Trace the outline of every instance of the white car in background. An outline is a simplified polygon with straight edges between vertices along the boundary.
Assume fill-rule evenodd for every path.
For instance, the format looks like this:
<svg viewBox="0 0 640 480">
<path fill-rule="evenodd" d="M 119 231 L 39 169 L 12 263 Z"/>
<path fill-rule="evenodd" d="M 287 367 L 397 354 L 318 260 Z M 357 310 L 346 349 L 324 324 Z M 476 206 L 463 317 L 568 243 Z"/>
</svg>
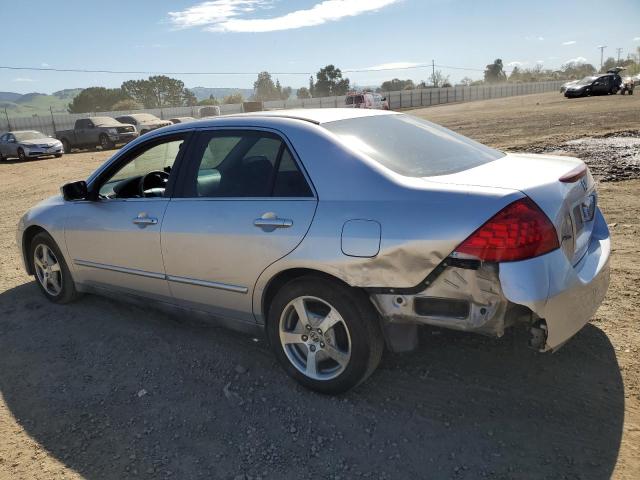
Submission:
<svg viewBox="0 0 640 480">
<path fill-rule="evenodd" d="M 21 161 L 49 156 L 61 157 L 63 153 L 62 143 L 58 140 L 41 132 L 33 130 L 27 130 L 25 131 L 18 131 L 6 132 L 0 136 L 0 161 L 9 158 L 17 158 Z"/>
<path fill-rule="evenodd" d="M 120 122 L 126 124 L 133 125 L 137 132 L 141 135 L 161 127 L 172 125 L 172 122 L 161 119 L 152 114 L 146 113 L 141 113 L 137 114 L 133 114 L 115 117 Z"/>
<path fill-rule="evenodd" d="M 374 109 L 389 110 L 389 105 L 387 99 L 380 94 L 368 92 L 352 92 L 346 95 L 345 106 L 348 108 L 355 108 Z"/>
</svg>

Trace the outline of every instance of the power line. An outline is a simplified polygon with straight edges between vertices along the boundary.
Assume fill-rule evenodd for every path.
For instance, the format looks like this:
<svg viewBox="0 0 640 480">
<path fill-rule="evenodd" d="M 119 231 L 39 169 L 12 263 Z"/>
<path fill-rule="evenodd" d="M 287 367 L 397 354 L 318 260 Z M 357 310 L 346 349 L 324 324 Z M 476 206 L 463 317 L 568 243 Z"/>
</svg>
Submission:
<svg viewBox="0 0 640 480">
<path fill-rule="evenodd" d="M 63 68 L 47 67 L 13 66 L 0 65 L 0 69 L 8 70 L 54 72 L 67 73 L 86 73 L 140 75 L 219 75 L 257 75 L 261 72 L 235 71 L 220 71 L 216 72 L 208 71 L 184 71 L 180 72 L 170 71 L 150 71 L 98 69 Z M 341 69 L 342 72 L 347 73 L 374 72 L 380 71 L 405 70 L 433 68 L 437 67 L 454 70 L 461 70 L 483 72 L 484 69 L 477 68 L 442 65 L 429 62 L 430 63 L 416 64 L 401 66 L 375 67 L 363 68 Z M 274 75 L 303 75 L 308 76 L 314 72 L 294 72 L 268 72 Z"/>
</svg>

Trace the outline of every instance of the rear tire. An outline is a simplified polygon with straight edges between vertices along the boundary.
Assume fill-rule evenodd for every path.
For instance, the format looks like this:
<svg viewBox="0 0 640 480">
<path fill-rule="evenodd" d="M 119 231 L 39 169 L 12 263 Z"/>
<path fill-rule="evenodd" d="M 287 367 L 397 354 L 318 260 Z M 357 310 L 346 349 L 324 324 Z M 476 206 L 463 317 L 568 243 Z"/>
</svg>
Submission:
<svg viewBox="0 0 640 480">
<path fill-rule="evenodd" d="M 267 333 L 274 354 L 287 373 L 305 387 L 326 394 L 341 394 L 365 381 L 379 365 L 384 346 L 383 336 L 380 327 L 378 314 L 364 293 L 332 281 L 317 276 L 306 276 L 290 281 L 279 290 L 271 303 L 268 314 Z"/>
<path fill-rule="evenodd" d="M 70 143 L 67 139 L 63 139 L 61 142 L 63 147 L 63 152 L 69 154 L 67 153 L 71 153 L 71 147 Z"/>
<path fill-rule="evenodd" d="M 68 303 L 76 299 L 80 296 L 76 289 L 75 284 L 65 260 L 59 248 L 51 236 L 45 232 L 41 232 L 34 236 L 29 249 L 29 259 L 36 282 L 41 291 L 50 302 L 62 304 Z"/>
</svg>

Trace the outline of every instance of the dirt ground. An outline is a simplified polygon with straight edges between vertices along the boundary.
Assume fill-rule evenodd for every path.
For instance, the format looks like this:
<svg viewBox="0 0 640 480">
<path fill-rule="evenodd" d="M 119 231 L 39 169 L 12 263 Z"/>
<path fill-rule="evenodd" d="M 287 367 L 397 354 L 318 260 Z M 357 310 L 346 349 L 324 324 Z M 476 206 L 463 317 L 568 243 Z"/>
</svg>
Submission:
<svg viewBox="0 0 640 480">
<path fill-rule="evenodd" d="M 49 304 L 22 270 L 15 242 L 15 229 L 19 216 L 31 205 L 53 193 L 66 181 L 83 178 L 109 156 L 110 152 L 90 152 L 37 161 L 0 163 L 0 406 L 0 479 L 244 478 L 440 478 L 640 479 L 640 179 L 600 183 L 600 202 L 613 234 L 612 277 L 608 297 L 591 323 L 555 355 L 542 355 L 525 348 L 524 332 L 510 331 L 501 340 L 436 329 L 423 329 L 419 351 L 401 355 L 386 354 L 379 369 L 367 383 L 345 396 L 333 398 L 308 392 L 285 377 L 263 342 L 187 319 L 173 317 L 90 295 L 72 305 L 60 306 Z M 445 106 L 411 111 L 489 144 L 510 149 L 554 147 L 585 136 L 625 130 L 640 131 L 640 96 L 565 100 L 557 93 Z M 589 149 L 580 153 L 589 162 Z"/>
</svg>

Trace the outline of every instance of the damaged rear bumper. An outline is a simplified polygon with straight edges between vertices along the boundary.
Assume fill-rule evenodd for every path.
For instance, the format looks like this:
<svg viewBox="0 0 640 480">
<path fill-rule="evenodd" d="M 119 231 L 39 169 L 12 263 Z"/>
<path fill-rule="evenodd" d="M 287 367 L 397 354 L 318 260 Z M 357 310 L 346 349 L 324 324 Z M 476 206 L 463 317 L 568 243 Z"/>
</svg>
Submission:
<svg viewBox="0 0 640 480">
<path fill-rule="evenodd" d="M 597 210 L 594 228 L 587 252 L 574 267 L 561 249 L 529 260 L 496 264 L 458 265 L 445 261 L 437 277 L 421 292 L 407 294 L 399 290 L 395 292 L 372 293 L 371 299 L 386 323 L 388 344 L 395 351 L 409 350 L 416 346 L 415 324 L 425 324 L 501 337 L 505 329 L 514 324 L 529 324 L 538 338 L 535 347 L 544 350 L 555 350 L 578 332 L 591 318 L 605 297 L 609 282 L 609 266 L 610 244 L 609 232 L 601 212 Z"/>
</svg>

